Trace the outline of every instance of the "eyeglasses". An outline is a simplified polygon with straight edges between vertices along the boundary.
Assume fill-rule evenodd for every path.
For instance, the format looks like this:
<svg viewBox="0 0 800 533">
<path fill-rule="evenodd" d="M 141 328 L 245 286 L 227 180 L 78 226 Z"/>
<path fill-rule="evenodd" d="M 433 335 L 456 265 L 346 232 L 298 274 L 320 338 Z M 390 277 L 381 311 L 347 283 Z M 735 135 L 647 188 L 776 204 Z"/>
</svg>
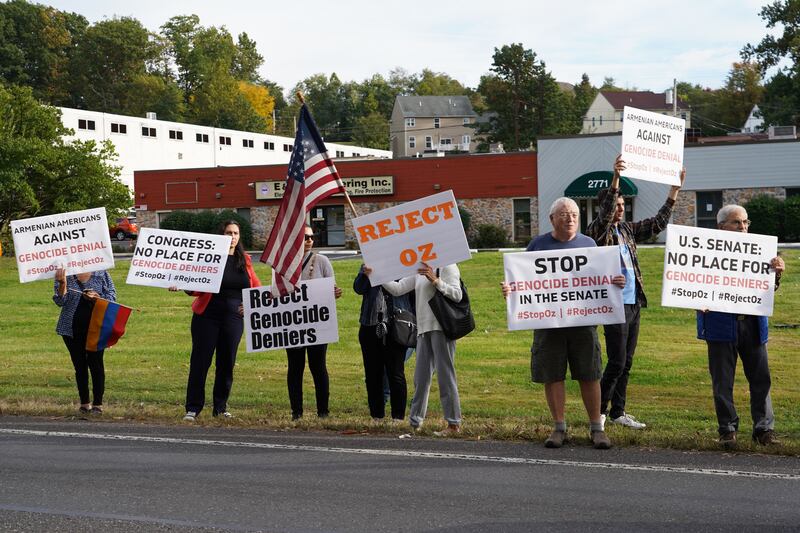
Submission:
<svg viewBox="0 0 800 533">
<path fill-rule="evenodd" d="M 751 225 L 751 221 L 749 220 L 728 220 L 727 223 L 733 225 L 745 227 L 749 227 Z"/>
<path fill-rule="evenodd" d="M 311 234 L 306 234 L 304 237 L 305 240 L 308 241 L 310 240 L 313 241 L 315 237 L 315 235 Z"/>
<path fill-rule="evenodd" d="M 560 219 L 564 220 L 571 219 L 576 219 L 576 221 L 579 217 L 579 213 L 560 212 L 562 213 L 557 213 L 557 215 Z"/>
</svg>

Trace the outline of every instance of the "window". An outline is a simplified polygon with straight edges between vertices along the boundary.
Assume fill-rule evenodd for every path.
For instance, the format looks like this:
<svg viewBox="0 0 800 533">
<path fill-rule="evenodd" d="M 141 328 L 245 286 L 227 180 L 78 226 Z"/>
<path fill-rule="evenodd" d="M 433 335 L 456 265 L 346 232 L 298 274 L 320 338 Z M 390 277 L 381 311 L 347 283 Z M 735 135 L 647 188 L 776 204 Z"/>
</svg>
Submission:
<svg viewBox="0 0 800 533">
<path fill-rule="evenodd" d="M 440 141 L 440 146 L 451 146 L 452 144 L 452 139 L 450 138 L 441 138 Z"/>
<path fill-rule="evenodd" d="M 787 199 L 791 197 L 800 195 L 800 188 L 786 188 L 786 197 Z"/>
<path fill-rule="evenodd" d="M 286 152 L 291 152 L 292 150 L 292 145 L 290 144 L 283 144 L 283 151 Z"/>
<path fill-rule="evenodd" d="M 274 151 L 275 147 L 274 142 L 265 141 L 264 144 L 264 149 Z"/>
<path fill-rule="evenodd" d="M 230 146 L 231 144 L 231 138 L 228 136 L 220 136 L 219 139 L 219 144 L 222 145 L 226 145 Z"/>
<path fill-rule="evenodd" d="M 344 157 L 344 152 L 339 150 L 336 150 L 336 156 L 334 157 L 340 158 Z"/>
<path fill-rule="evenodd" d="M 90 130 L 94 131 L 96 129 L 95 125 L 95 121 L 91 120 L 81 119 L 79 119 L 78 124 L 78 128 L 82 130 Z"/>
<path fill-rule="evenodd" d="M 183 140 L 183 134 L 181 130 L 169 130 L 169 138 L 175 140 Z"/>
<path fill-rule="evenodd" d="M 242 141 L 243 147 L 248 148 L 254 148 L 254 141 L 251 139 L 243 139 Z"/>
<path fill-rule="evenodd" d="M 680 114 L 682 119 L 686 120 L 687 116 L 685 112 Z"/>
<path fill-rule="evenodd" d="M 425 139 L 425 148 L 428 149 L 432 149 L 432 137 L 430 136 L 426 136 Z"/>
<path fill-rule="evenodd" d="M 125 124 L 117 123 L 111 123 L 111 133 L 126 134 L 127 132 L 127 127 Z"/>
<path fill-rule="evenodd" d="M 434 128 L 440 128 L 440 118 L 436 117 L 435 119 L 434 117 Z"/>
<path fill-rule="evenodd" d="M 354 152 L 353 151 L 352 157 L 360 157 L 361 155 L 360 153 Z"/>
<path fill-rule="evenodd" d="M 599 125 L 602 126 L 603 124 L 603 117 L 604 116 L 600 115 L 599 120 Z"/>
<path fill-rule="evenodd" d="M 204 134 L 198 133 L 196 135 L 196 142 L 207 143 L 209 143 L 209 138 L 208 134 Z"/>
<path fill-rule="evenodd" d="M 405 122 L 406 127 L 415 127 L 415 118 L 407 118 L 406 117 Z"/>
<path fill-rule="evenodd" d="M 471 141 L 470 135 L 462 135 L 462 144 L 465 145 L 469 145 Z"/>
<path fill-rule="evenodd" d="M 157 136 L 155 128 L 150 128 L 146 126 L 142 126 L 142 136 L 145 137 L 149 137 L 154 138 Z"/>
<path fill-rule="evenodd" d="M 531 238 L 531 214 L 530 210 L 531 204 L 529 197 L 522 199 L 513 199 L 513 238 L 516 243 L 527 243 Z"/>
<path fill-rule="evenodd" d="M 408 139 L 409 144 L 409 148 L 415 148 L 416 146 L 416 139 L 414 136 L 410 136 Z"/>
<path fill-rule="evenodd" d="M 470 124 L 471 120 L 471 119 L 466 117 L 464 118 L 463 119 L 463 125 L 465 125 L 465 126 Z"/>
<path fill-rule="evenodd" d="M 696 191 L 696 227 L 715 229 L 717 228 L 716 216 L 717 212 L 722 206 L 722 191 Z"/>
<path fill-rule="evenodd" d="M 592 127 L 595 127 L 596 125 L 595 121 L 595 117 L 592 117 Z"/>
<path fill-rule="evenodd" d="M 622 113 L 620 113 L 620 116 L 619 120 L 621 124 L 622 123 L 624 119 L 624 112 Z"/>
<path fill-rule="evenodd" d="M 247 222 L 251 223 L 251 209 L 249 208 L 237 208 L 236 210 L 237 214 L 244 218 Z"/>
</svg>

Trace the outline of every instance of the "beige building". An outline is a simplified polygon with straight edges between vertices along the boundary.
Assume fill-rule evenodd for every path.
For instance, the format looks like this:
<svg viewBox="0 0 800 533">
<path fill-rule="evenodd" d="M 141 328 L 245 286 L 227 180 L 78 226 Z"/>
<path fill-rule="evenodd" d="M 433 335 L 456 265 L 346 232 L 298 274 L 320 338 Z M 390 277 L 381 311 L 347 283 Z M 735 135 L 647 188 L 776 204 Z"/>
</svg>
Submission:
<svg viewBox="0 0 800 533">
<path fill-rule="evenodd" d="M 468 125 L 475 123 L 477 117 L 467 96 L 398 96 L 395 101 L 391 123 L 391 149 L 394 157 L 419 157 L 426 153 L 465 152 L 474 152 L 478 144 L 475 139 L 475 130 Z"/>
<path fill-rule="evenodd" d="M 628 106 L 657 113 L 673 115 L 673 106 L 671 91 L 664 93 L 654 93 L 650 91 L 600 91 L 590 106 L 583 120 L 582 134 L 613 133 L 622 131 L 624 106 Z M 686 127 L 691 128 L 691 112 L 689 106 L 678 97 L 677 106 L 677 116 L 686 120 Z"/>
</svg>

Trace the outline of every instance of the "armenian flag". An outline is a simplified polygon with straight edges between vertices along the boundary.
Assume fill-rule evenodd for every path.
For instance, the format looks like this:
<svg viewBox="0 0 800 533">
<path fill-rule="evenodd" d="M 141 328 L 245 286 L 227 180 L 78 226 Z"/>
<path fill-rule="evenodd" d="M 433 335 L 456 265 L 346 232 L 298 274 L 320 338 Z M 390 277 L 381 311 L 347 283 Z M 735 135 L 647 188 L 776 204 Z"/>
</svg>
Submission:
<svg viewBox="0 0 800 533">
<path fill-rule="evenodd" d="M 131 308 L 108 300 L 98 298 L 95 302 L 93 309 L 88 331 L 86 346 L 86 350 L 96 352 L 114 345 L 125 332 L 125 327 L 132 310 Z"/>
</svg>

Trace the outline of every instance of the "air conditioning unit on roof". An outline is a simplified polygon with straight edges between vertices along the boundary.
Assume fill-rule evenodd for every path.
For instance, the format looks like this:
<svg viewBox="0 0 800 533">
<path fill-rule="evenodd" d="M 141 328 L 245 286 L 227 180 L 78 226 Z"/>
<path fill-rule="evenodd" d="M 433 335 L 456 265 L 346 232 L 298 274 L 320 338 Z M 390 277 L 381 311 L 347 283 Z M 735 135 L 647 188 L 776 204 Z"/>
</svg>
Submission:
<svg viewBox="0 0 800 533">
<path fill-rule="evenodd" d="M 769 139 L 796 139 L 796 126 L 770 126 L 768 131 Z"/>
</svg>

